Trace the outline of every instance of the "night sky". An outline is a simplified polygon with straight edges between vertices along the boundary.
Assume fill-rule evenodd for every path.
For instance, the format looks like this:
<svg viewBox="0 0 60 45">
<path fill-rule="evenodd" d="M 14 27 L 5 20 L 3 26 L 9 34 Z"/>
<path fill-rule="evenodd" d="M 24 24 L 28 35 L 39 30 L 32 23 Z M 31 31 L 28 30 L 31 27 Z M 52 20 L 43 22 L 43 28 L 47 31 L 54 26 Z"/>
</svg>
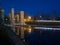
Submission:
<svg viewBox="0 0 60 45">
<path fill-rule="evenodd" d="M 0 0 L 0 3 L 3 5 L 1 7 L 5 10 L 5 14 L 9 14 L 11 10 L 11 8 L 14 8 L 15 9 L 15 13 L 21 11 L 22 9 L 25 13 L 29 13 L 31 15 L 35 15 L 39 12 L 43 12 L 44 14 L 49 13 L 53 12 L 51 11 L 55 11 L 59 14 L 56 16 L 59 16 L 60 12 L 60 0 Z"/>
</svg>

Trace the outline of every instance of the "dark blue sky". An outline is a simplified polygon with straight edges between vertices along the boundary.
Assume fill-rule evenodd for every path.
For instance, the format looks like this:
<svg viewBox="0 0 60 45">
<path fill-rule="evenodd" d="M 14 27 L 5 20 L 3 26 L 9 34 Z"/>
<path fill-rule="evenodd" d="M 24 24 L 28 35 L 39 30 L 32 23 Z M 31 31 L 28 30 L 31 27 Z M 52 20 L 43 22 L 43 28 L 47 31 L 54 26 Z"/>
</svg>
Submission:
<svg viewBox="0 0 60 45">
<path fill-rule="evenodd" d="M 15 12 L 17 12 L 21 10 L 25 11 L 25 13 L 29 13 L 31 15 L 35 15 L 39 12 L 41 12 L 46 13 L 51 12 L 55 10 L 56 11 L 60 14 L 60 0 L 1 0 L 2 6 L 2 7 L 5 11 L 6 15 L 8 13 L 10 13 L 12 6 L 15 10 Z M 58 14 L 58 16 L 59 16 L 59 15 Z"/>
</svg>

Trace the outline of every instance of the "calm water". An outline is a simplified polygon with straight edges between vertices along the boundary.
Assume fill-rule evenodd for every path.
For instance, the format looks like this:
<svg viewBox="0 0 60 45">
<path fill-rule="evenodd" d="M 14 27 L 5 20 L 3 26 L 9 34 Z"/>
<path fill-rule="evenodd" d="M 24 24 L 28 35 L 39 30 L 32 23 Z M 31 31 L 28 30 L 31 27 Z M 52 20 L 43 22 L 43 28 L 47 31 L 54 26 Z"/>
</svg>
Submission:
<svg viewBox="0 0 60 45">
<path fill-rule="evenodd" d="M 60 31 L 41 31 L 41 33 L 39 29 L 38 31 L 33 32 L 29 34 L 25 34 L 25 38 L 26 42 L 30 45 L 53 45 L 51 44 L 56 45 L 60 45 Z"/>
</svg>

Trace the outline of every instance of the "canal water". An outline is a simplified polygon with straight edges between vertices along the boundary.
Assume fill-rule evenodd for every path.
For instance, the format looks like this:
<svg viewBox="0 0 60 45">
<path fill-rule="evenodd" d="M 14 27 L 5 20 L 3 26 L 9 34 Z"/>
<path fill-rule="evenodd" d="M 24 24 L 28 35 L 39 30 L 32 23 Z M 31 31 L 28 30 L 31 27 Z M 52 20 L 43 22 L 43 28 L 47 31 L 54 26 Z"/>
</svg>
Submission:
<svg viewBox="0 0 60 45">
<path fill-rule="evenodd" d="M 54 30 L 50 31 L 52 30 L 47 30 L 43 31 L 41 30 L 37 30 L 30 33 L 26 34 L 25 35 L 25 41 L 26 41 L 28 45 L 60 45 L 60 31 L 59 30 L 53 31 Z"/>
</svg>

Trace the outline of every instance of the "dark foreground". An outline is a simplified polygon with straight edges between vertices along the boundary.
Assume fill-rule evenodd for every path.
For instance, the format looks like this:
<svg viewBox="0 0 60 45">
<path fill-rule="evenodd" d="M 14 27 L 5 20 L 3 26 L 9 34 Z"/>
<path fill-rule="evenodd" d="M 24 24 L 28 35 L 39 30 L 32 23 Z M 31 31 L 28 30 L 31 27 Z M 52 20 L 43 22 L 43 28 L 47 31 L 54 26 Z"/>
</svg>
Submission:
<svg viewBox="0 0 60 45">
<path fill-rule="evenodd" d="M 29 34 L 25 34 L 25 39 L 27 44 L 30 45 L 60 45 L 60 31 L 44 31 L 40 32 L 40 30 L 33 32 Z M 3 26 L 0 25 L 0 45 L 25 45 L 23 43 L 15 34 L 9 27 Z"/>
<path fill-rule="evenodd" d="M 0 45 L 24 45 L 24 44 L 16 35 L 12 30 L 11 28 L 0 24 Z"/>
</svg>

